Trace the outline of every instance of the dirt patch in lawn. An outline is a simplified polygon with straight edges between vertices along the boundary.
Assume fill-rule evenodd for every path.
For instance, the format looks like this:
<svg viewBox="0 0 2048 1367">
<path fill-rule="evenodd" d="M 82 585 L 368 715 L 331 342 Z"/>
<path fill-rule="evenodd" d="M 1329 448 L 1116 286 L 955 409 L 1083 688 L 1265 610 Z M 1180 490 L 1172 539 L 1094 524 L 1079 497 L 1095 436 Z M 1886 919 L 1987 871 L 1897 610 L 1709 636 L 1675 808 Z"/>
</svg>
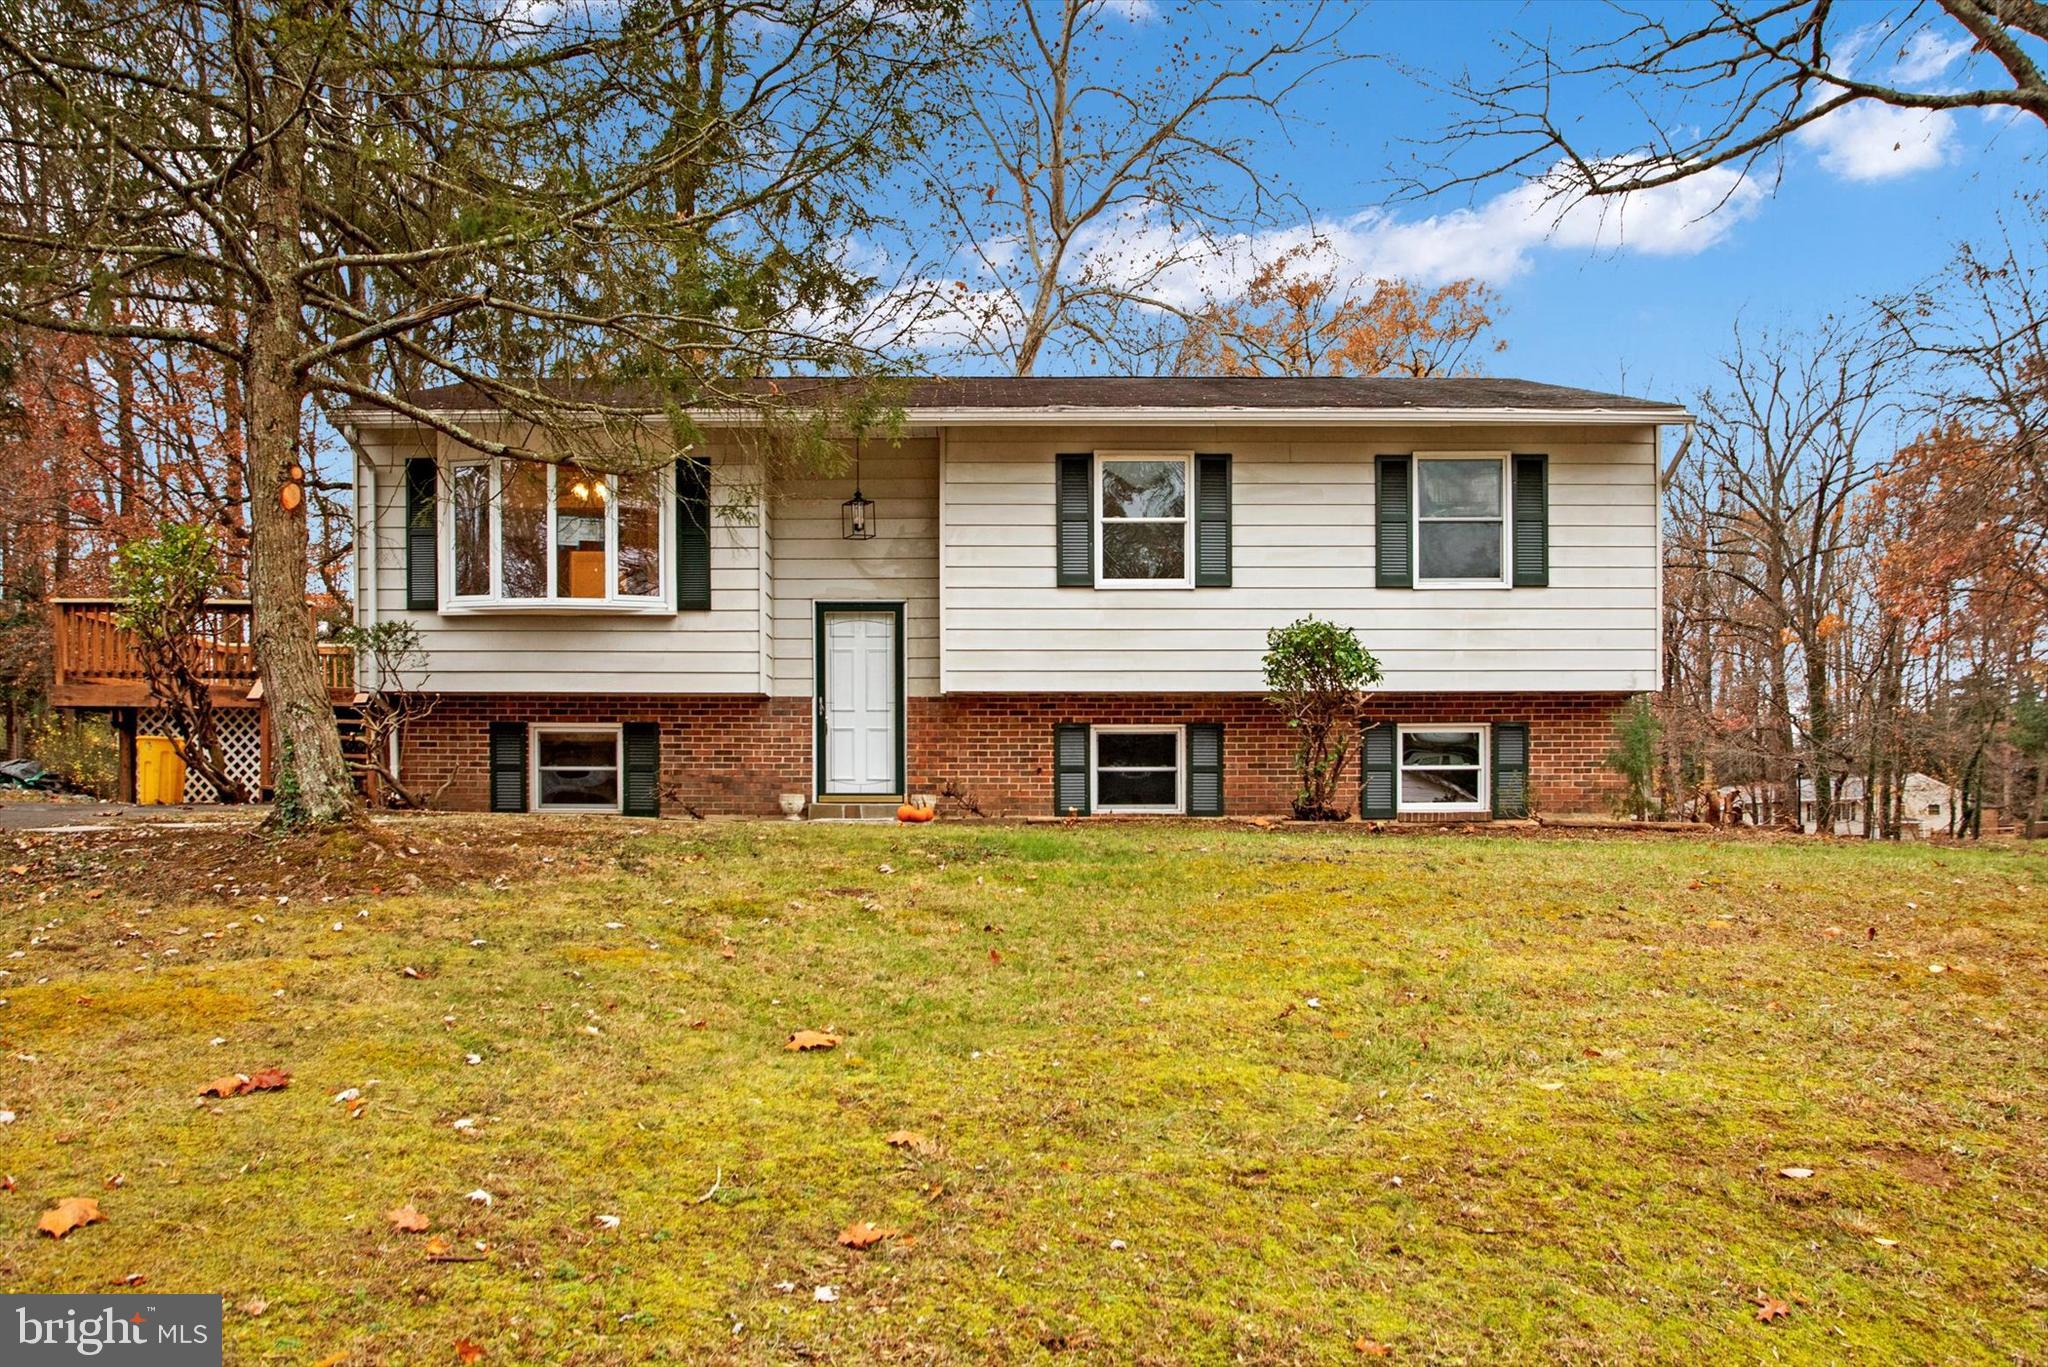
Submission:
<svg viewBox="0 0 2048 1367">
<path fill-rule="evenodd" d="M 613 860 L 602 849 L 604 824 L 528 821 L 512 829 L 487 817 L 438 816 L 430 818 L 379 818 L 337 831 L 311 835 L 262 835 L 241 821 L 196 829 L 140 824 L 110 830 L 67 833 L 28 832 L 7 841 L 0 859 L 8 901 L 45 901 L 59 893 L 94 900 L 115 888 L 142 894 L 161 906 L 239 898 L 330 897 L 415 893 L 457 886 L 582 872 Z"/>
</svg>

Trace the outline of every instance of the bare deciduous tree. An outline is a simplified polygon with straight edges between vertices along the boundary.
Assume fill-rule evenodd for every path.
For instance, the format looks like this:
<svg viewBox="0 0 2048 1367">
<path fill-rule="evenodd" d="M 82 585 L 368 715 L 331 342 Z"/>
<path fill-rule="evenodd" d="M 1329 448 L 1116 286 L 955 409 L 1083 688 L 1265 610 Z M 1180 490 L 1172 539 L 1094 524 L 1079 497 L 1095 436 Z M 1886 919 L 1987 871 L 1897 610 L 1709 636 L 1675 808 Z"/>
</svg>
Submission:
<svg viewBox="0 0 2048 1367">
<path fill-rule="evenodd" d="M 1347 58 L 1338 45 L 1350 15 L 1324 3 L 1220 11 L 1189 1 L 1154 19 L 1169 36 L 1163 61 L 1118 40 L 1123 8 L 1106 0 L 992 0 L 984 13 L 999 39 L 989 63 L 958 88 L 951 136 L 935 143 L 922 190 L 937 222 L 936 274 L 959 276 L 933 303 L 952 320 L 968 352 L 994 359 L 1015 374 L 1031 374 L 1056 336 L 1100 363 L 1123 369 L 1146 350 L 1159 315 L 1194 299 L 1189 283 L 1216 258 L 1223 236 L 1269 222 L 1287 196 L 1255 153 L 1258 125 L 1288 123 L 1291 101 L 1304 86 Z"/>
<path fill-rule="evenodd" d="M 1818 0 L 1713 0 L 1700 8 L 1610 6 L 1611 33 L 1566 47 L 1547 34 L 1507 38 L 1508 71 L 1498 79 L 1463 75 L 1449 85 L 1465 112 L 1441 140 L 1445 149 L 1485 148 L 1478 165 L 1439 166 L 1425 181 L 1432 189 L 1509 172 L 1544 182 L 1565 198 L 1620 195 L 1672 184 L 1717 168 L 1747 169 L 1775 153 L 1790 136 L 1853 104 L 1874 104 L 1902 110 L 2006 109 L 2048 122 L 2048 77 L 2043 71 L 2048 9 L 2040 0 L 1903 0 L 1877 7 Z M 1617 98 L 1634 111 L 1635 127 L 1624 146 L 1592 146 L 1581 119 L 1590 108 Z M 1949 77 L 1929 59 L 1939 53 L 1968 63 L 1962 80 Z"/>
</svg>

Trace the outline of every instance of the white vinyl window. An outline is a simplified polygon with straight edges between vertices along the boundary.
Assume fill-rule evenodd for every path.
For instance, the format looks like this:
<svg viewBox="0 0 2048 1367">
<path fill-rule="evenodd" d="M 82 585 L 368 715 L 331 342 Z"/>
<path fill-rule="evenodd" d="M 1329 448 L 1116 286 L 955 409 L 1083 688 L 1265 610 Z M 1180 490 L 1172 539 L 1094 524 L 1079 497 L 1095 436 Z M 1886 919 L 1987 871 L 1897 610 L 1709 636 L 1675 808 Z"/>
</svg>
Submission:
<svg viewBox="0 0 2048 1367">
<path fill-rule="evenodd" d="M 1508 584 L 1507 456 L 1487 453 L 1417 455 L 1413 503 L 1415 562 L 1414 581 L 1418 587 L 1499 587 Z"/>
<path fill-rule="evenodd" d="M 668 471 L 621 473 L 590 471 L 578 466 L 492 458 L 451 463 L 447 483 L 448 607 L 561 609 L 585 607 L 664 611 L 670 602 L 668 564 L 672 519 L 663 515 L 673 496 Z"/>
<path fill-rule="evenodd" d="M 1489 810 L 1488 769 L 1489 728 L 1482 726 L 1401 726 L 1399 730 L 1398 808 L 1404 812 L 1479 812 Z"/>
<path fill-rule="evenodd" d="M 530 790 L 535 811 L 617 811 L 621 809 L 622 729 L 616 726 L 564 726 L 532 726 Z"/>
<path fill-rule="evenodd" d="M 1099 587 L 1184 587 L 1191 584 L 1190 513 L 1192 456 L 1185 453 L 1122 452 L 1098 454 L 1096 469 L 1096 581 Z"/>
<path fill-rule="evenodd" d="M 1099 726 L 1092 728 L 1092 810 L 1099 813 L 1180 813 L 1183 809 L 1185 744 L 1183 727 Z"/>
</svg>

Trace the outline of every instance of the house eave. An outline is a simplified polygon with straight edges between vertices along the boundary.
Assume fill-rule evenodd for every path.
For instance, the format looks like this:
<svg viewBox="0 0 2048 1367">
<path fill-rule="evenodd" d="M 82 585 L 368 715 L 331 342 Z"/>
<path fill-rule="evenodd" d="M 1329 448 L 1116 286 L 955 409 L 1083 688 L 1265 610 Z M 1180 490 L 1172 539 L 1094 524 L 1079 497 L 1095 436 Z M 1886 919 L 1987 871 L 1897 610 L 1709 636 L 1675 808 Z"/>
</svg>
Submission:
<svg viewBox="0 0 2048 1367">
<path fill-rule="evenodd" d="M 903 421 L 911 427 L 1180 426 L 1344 427 L 1443 427 L 1544 424 L 1596 427 L 1632 427 L 1694 424 L 1696 417 L 1685 408 L 1526 408 L 1478 407 L 1284 408 L 1055 405 L 1011 408 L 914 407 L 903 411 Z M 692 416 L 701 426 L 735 428 L 760 426 L 764 420 L 756 411 L 706 410 Z M 398 428 L 416 425 L 413 419 L 394 412 L 351 412 L 346 421 L 364 428 Z M 436 410 L 437 416 L 459 425 L 486 424 L 506 416 L 503 409 Z M 662 413 L 646 413 L 639 420 L 651 425 L 667 421 Z"/>
</svg>

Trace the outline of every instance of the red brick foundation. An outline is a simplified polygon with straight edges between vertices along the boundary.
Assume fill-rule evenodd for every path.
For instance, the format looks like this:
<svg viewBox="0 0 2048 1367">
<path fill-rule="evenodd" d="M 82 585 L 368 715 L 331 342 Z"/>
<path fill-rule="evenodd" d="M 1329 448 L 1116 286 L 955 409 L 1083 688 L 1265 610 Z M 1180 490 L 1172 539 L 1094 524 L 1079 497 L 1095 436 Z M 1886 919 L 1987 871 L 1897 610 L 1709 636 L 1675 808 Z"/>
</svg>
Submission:
<svg viewBox="0 0 2048 1367">
<path fill-rule="evenodd" d="M 650 720 L 661 725 L 663 806 L 666 813 L 774 815 L 779 793 L 811 791 L 811 700 L 731 696 L 523 695 L 444 695 L 432 714 L 408 728 L 401 747 L 401 770 L 409 789 L 438 796 L 435 805 L 472 811 L 487 808 L 487 729 L 491 721 L 611 723 Z M 1271 706 L 1255 694 L 1139 695 L 977 694 L 907 700 L 910 791 L 943 794 L 945 807 L 993 816 L 1052 815 L 1052 730 L 1057 723 L 1222 723 L 1224 730 L 1226 812 L 1239 815 L 1286 813 L 1294 793 L 1291 735 Z M 1524 722 L 1531 724 L 1531 806 L 1542 815 L 1611 811 L 1619 779 L 1605 768 L 1614 713 L 1627 700 L 1625 694 L 1469 693 L 1374 696 L 1367 718 L 1411 723 Z M 1352 758 L 1349 796 L 1355 802 L 1356 758 Z"/>
</svg>

